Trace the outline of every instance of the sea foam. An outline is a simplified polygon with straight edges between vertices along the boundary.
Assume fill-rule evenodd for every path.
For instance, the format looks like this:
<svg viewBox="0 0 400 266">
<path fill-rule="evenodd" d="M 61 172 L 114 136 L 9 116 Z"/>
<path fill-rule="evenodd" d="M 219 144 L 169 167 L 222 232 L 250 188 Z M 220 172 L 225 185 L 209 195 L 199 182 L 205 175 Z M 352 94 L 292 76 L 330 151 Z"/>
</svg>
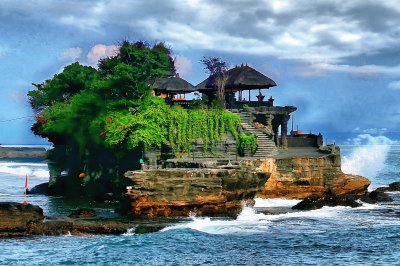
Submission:
<svg viewBox="0 0 400 266">
<path fill-rule="evenodd" d="M 39 163 L 23 163 L 7 162 L 3 162 L 5 163 L 0 163 L 0 173 L 8 174 L 12 175 L 21 176 L 29 175 L 27 176 L 34 176 L 40 178 L 49 178 L 49 173 L 48 169 L 47 164 Z"/>
<path fill-rule="evenodd" d="M 351 211 L 350 207 L 337 206 L 339 207 L 324 207 L 318 210 L 304 211 L 289 212 L 281 214 L 269 214 L 257 213 L 255 209 L 251 207 L 244 207 L 243 209 L 236 219 L 232 220 L 214 219 L 207 217 L 199 217 L 191 216 L 191 221 L 181 224 L 168 227 L 162 230 L 163 231 L 182 229 L 190 229 L 209 234 L 256 234 L 277 226 L 282 223 L 288 223 L 290 220 L 303 222 L 305 219 L 318 220 L 323 220 L 336 221 L 340 215 L 341 216 L 347 219 L 347 215 L 343 215 L 343 212 Z"/>
</svg>

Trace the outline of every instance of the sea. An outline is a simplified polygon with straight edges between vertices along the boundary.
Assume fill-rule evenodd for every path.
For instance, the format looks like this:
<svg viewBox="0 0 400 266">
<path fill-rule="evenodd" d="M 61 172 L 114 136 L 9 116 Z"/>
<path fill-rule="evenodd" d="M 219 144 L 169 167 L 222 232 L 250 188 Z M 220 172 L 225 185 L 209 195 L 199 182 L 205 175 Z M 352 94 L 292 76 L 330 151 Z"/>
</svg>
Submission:
<svg viewBox="0 0 400 266">
<path fill-rule="evenodd" d="M 321 209 L 309 211 L 294 211 L 290 209 L 298 200 L 275 199 L 267 200 L 257 198 L 255 207 L 245 207 L 236 219 L 224 217 L 198 217 L 194 216 L 169 222 L 165 229 L 155 233 L 143 234 L 134 234 L 132 229 L 120 236 L 31 236 L 18 238 L 0 239 L 0 265 L 400 265 L 400 193 L 391 193 L 394 202 L 382 204 L 363 204 L 359 208 L 341 207 L 325 207 Z M 342 150 L 342 170 L 347 173 L 358 174 L 368 177 L 372 182 L 370 189 L 385 186 L 392 182 L 400 181 L 400 142 L 391 136 L 362 134 L 347 137 L 337 141 Z M 49 175 L 46 163 L 23 161 L 24 162 L 0 161 L 0 201 L 23 201 L 23 190 L 26 173 L 29 177 L 29 187 L 47 181 Z M 74 209 L 82 206 L 94 208 L 102 216 L 111 217 L 116 216 L 114 203 L 97 204 L 92 202 L 34 195 L 28 195 L 28 202 L 39 205 L 43 208 L 46 215 L 67 215 Z"/>
</svg>

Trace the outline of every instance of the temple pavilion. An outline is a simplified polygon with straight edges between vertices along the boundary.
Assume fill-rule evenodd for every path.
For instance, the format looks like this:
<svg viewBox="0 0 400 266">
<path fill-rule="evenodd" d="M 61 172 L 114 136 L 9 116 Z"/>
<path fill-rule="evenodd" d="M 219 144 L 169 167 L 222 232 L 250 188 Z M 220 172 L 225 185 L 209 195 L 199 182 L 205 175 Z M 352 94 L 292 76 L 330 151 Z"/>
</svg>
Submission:
<svg viewBox="0 0 400 266">
<path fill-rule="evenodd" d="M 256 152 L 253 156 L 258 157 L 264 157 L 276 154 L 278 147 L 285 149 L 291 146 L 318 146 L 321 142 L 322 136 L 318 136 L 310 134 L 304 134 L 298 138 L 288 135 L 288 122 L 293 112 L 298 109 L 294 106 L 274 106 L 274 100 L 271 96 L 266 100 L 266 91 L 278 85 L 273 80 L 248 65 L 239 65 L 227 71 L 224 76 L 224 101 L 225 108 L 241 116 L 242 125 L 242 129 L 247 132 L 255 135 L 257 139 L 258 148 Z M 205 95 L 210 103 L 217 97 L 218 91 L 218 81 L 216 76 L 211 75 L 196 86 L 194 86 L 177 75 L 159 79 L 153 85 L 155 95 L 165 98 L 167 102 L 173 105 L 177 104 L 187 108 L 191 106 L 191 101 L 184 98 L 185 94 L 197 91 Z M 258 91 L 258 94 L 252 99 L 252 90 Z"/>
<path fill-rule="evenodd" d="M 176 75 L 158 79 L 153 83 L 154 94 L 163 98 L 172 105 L 176 104 L 187 108 L 190 104 L 190 101 L 186 100 L 185 94 L 191 93 L 196 91 L 196 88 L 190 83 L 183 79 L 179 77 L 179 74 Z"/>
</svg>

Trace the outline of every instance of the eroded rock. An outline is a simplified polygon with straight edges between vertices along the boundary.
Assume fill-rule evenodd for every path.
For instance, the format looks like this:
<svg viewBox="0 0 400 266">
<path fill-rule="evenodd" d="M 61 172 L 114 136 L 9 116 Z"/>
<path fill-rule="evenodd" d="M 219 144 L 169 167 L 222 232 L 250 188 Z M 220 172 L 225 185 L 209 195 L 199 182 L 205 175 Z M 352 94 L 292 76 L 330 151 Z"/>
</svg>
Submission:
<svg viewBox="0 0 400 266">
<path fill-rule="evenodd" d="M 343 206 L 358 207 L 362 205 L 356 201 L 357 197 L 353 195 L 338 195 L 332 190 L 327 190 L 321 195 L 312 195 L 306 198 L 291 208 L 298 210 L 307 210 L 318 209 L 327 206 L 333 207 L 336 206 Z"/>
<path fill-rule="evenodd" d="M 269 174 L 255 171 L 250 171 L 238 169 L 160 169 L 156 170 L 132 171 L 126 173 L 126 177 L 130 179 L 134 185 L 129 193 L 127 193 L 129 207 L 127 212 L 136 217 L 161 217 L 188 216 L 192 213 L 199 215 L 229 215 L 234 216 L 240 212 L 245 201 L 249 199 L 253 199 L 257 191 L 263 188 Z"/>
<path fill-rule="evenodd" d="M 275 164 L 272 168 L 271 176 L 266 183 L 265 188 L 257 195 L 262 198 L 282 198 L 303 199 L 314 194 L 320 195 L 328 189 L 332 189 L 337 195 L 341 195 L 352 194 L 361 196 L 366 194 L 370 181 L 366 178 L 361 176 L 344 174 L 341 170 L 340 151 L 336 151 L 332 154 L 321 154 L 320 156 L 283 158 L 279 158 L 275 160 Z"/>
</svg>

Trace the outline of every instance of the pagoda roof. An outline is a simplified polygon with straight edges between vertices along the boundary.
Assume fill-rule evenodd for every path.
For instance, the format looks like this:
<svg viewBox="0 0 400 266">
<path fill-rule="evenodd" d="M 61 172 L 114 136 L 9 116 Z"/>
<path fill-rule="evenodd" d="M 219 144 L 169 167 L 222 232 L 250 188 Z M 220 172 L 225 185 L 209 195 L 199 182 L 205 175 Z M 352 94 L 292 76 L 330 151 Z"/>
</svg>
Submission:
<svg viewBox="0 0 400 266">
<path fill-rule="evenodd" d="M 155 91 L 166 93 L 188 93 L 196 91 L 196 89 L 192 84 L 181 78 L 177 76 L 172 76 L 168 77 L 162 78 L 155 79 L 157 80 L 153 83 L 153 87 Z"/>
<path fill-rule="evenodd" d="M 263 89 L 268 88 L 276 86 L 276 84 L 273 80 L 251 67 L 246 65 L 242 65 L 233 68 L 227 71 L 227 80 L 225 84 L 225 90 L 240 90 Z M 216 75 L 212 75 L 197 85 L 196 88 L 199 92 L 208 92 L 216 89 Z"/>
</svg>

